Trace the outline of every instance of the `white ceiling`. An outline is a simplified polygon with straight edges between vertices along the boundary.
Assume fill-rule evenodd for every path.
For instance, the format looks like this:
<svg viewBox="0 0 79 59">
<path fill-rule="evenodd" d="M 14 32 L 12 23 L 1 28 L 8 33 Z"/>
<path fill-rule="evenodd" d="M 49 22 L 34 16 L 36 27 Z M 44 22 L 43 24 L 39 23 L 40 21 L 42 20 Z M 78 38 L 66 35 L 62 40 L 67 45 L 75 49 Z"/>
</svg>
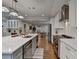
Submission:
<svg viewBox="0 0 79 59">
<path fill-rule="evenodd" d="M 27 20 L 30 19 L 30 22 L 31 20 L 38 21 L 39 20 L 39 21 L 45 20 L 46 19 L 47 22 L 49 20 L 49 17 L 52 17 L 56 15 L 60 7 L 61 8 L 61 7 L 65 3 L 65 1 L 67 1 L 67 0 L 18 0 L 18 2 L 16 3 L 16 9 L 19 12 L 20 15 L 23 15 L 25 17 L 25 20 Z M 11 2 L 12 0 L 2 0 L 2 5 L 6 6 L 6 7 L 12 7 L 12 2 Z M 42 15 L 44 14 L 44 17 Z M 25 15 L 27 15 L 26 17 Z M 46 17 L 48 18 L 46 19 Z M 42 20 L 40 20 L 42 18 Z M 15 6 L 14 6 L 15 7 Z M 41 16 L 42 16 L 42 17 Z M 37 17 L 38 17 L 38 18 Z M 40 17 L 41 17 L 41 18 Z M 44 18 L 45 17 L 45 18 Z"/>
</svg>

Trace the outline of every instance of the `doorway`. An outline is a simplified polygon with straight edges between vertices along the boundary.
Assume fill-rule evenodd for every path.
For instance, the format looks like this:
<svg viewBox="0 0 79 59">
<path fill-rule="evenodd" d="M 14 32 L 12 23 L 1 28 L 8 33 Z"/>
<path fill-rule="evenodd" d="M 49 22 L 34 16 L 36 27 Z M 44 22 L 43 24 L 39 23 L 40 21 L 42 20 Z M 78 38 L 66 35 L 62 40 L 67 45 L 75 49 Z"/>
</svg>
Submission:
<svg viewBox="0 0 79 59">
<path fill-rule="evenodd" d="M 52 43 L 51 42 L 52 32 L 52 25 L 50 24 L 48 24 L 48 42 Z"/>
</svg>

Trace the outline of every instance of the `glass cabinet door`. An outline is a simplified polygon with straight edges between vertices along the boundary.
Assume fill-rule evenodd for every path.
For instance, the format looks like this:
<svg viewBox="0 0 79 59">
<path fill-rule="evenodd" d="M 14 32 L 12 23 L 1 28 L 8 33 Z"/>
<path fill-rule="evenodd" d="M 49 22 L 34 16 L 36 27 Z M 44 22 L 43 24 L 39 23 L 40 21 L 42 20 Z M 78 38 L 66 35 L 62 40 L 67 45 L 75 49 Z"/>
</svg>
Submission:
<svg viewBox="0 0 79 59">
<path fill-rule="evenodd" d="M 16 21 L 14 21 L 14 28 L 16 28 Z"/>
</svg>

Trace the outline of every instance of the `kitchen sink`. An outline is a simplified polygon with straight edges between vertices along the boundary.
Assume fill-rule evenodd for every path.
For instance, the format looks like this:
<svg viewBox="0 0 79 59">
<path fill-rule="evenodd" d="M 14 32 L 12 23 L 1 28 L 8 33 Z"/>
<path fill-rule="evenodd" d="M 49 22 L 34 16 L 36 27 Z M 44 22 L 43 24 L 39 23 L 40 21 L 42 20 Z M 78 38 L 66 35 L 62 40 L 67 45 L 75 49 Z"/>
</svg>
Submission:
<svg viewBox="0 0 79 59">
<path fill-rule="evenodd" d="M 29 38 L 33 36 L 27 35 L 29 36 L 24 36 L 24 38 Z"/>
</svg>

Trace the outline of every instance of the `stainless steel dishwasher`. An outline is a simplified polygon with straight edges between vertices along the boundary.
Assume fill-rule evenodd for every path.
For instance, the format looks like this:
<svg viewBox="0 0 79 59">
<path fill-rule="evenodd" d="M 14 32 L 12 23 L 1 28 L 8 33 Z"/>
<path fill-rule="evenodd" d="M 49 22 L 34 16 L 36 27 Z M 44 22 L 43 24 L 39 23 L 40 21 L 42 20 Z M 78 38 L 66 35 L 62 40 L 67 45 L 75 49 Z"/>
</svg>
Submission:
<svg viewBox="0 0 79 59">
<path fill-rule="evenodd" d="M 32 56 L 32 40 L 30 41 L 24 45 L 24 59 L 27 59 L 32 58 L 33 54 Z"/>
</svg>

